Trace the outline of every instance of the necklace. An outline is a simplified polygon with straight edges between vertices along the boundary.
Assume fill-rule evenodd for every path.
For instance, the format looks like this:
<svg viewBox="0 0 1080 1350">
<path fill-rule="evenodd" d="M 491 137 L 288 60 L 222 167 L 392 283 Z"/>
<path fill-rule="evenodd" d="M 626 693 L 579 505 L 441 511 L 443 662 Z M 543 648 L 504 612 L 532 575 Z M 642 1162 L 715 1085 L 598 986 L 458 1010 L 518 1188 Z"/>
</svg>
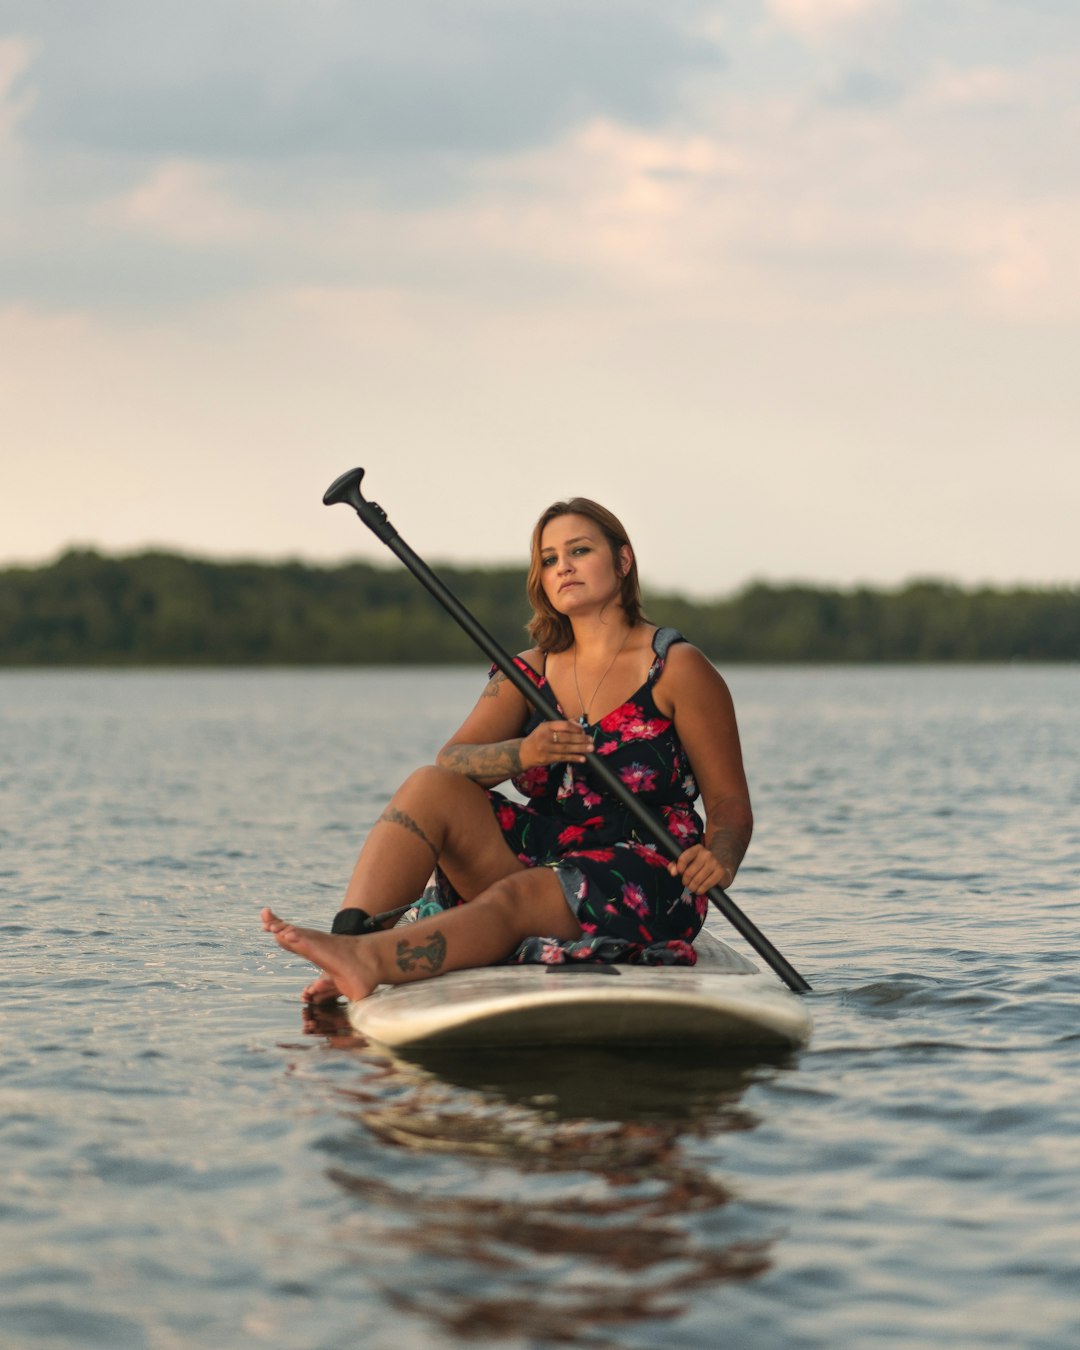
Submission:
<svg viewBox="0 0 1080 1350">
<path fill-rule="evenodd" d="M 594 701 L 601 687 L 627 643 L 631 629 L 628 628 L 622 642 L 598 681 L 587 703 L 583 698 L 578 680 L 577 663 L 577 648 L 575 643 L 574 652 L 573 672 L 575 687 L 581 708 L 581 714 L 578 720 L 583 727 L 590 725 L 588 718 L 588 709 Z"/>
</svg>

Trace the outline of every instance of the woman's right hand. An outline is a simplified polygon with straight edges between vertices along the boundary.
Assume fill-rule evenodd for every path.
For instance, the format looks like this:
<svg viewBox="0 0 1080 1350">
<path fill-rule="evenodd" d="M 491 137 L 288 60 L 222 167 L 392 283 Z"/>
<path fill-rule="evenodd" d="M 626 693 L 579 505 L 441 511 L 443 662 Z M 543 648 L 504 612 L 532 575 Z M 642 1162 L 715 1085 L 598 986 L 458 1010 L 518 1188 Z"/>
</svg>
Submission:
<svg viewBox="0 0 1080 1350">
<path fill-rule="evenodd" d="M 591 737 L 579 723 L 570 721 L 544 721 L 522 740 L 520 751 L 522 769 L 563 762 L 583 763 L 594 747 Z"/>
</svg>

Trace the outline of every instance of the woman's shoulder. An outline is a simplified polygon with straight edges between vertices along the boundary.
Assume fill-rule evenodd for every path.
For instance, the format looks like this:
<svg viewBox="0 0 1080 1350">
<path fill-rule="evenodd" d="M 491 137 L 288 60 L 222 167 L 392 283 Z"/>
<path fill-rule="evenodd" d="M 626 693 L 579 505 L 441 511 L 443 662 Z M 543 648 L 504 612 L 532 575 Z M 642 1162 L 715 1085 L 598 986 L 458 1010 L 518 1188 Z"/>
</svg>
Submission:
<svg viewBox="0 0 1080 1350">
<path fill-rule="evenodd" d="M 680 640 L 673 641 L 665 653 L 663 677 L 656 686 L 657 703 L 669 714 L 681 700 L 716 697 L 727 698 L 727 684 L 714 665 L 703 652 L 680 635 Z"/>
<path fill-rule="evenodd" d="M 657 634 L 656 648 L 663 648 L 664 666 L 668 672 L 701 670 L 707 666 L 711 671 L 715 671 L 713 664 L 701 649 L 683 637 L 683 633 L 676 633 L 674 628 L 661 628 Z M 674 636 L 668 637 L 673 632 Z"/>
<path fill-rule="evenodd" d="M 513 657 L 514 664 L 538 686 L 545 678 L 545 664 L 546 654 L 538 649 L 534 648 L 520 653 Z M 496 687 L 504 683 L 508 683 L 506 673 L 494 662 L 489 668 L 488 677 L 489 683 Z"/>
<path fill-rule="evenodd" d="M 533 648 L 526 651 L 518 652 L 516 660 L 530 667 L 533 672 L 542 677 L 545 673 L 547 653 L 538 648 Z"/>
<path fill-rule="evenodd" d="M 669 673 L 677 672 L 687 675 L 703 675 L 719 680 L 723 680 L 715 665 L 702 650 L 680 635 L 667 647 L 665 661 Z"/>
</svg>

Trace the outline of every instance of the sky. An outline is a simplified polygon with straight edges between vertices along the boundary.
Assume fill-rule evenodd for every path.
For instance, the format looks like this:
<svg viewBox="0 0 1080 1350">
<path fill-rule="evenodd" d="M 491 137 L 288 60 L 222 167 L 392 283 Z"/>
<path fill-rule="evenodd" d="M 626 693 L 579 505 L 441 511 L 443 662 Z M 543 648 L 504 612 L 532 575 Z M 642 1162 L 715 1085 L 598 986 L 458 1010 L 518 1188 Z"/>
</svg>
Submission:
<svg viewBox="0 0 1080 1350">
<path fill-rule="evenodd" d="M 391 559 L 346 507 L 323 508 L 323 489 L 353 465 L 408 543 L 428 561 L 523 562 L 534 518 L 557 497 L 593 496 L 624 518 L 647 585 L 704 597 L 727 594 L 752 580 L 892 586 L 926 576 L 973 584 L 1080 584 L 1080 7 L 1075 0 L 191 0 L 0 0 L 0 565 L 45 562 L 72 545 L 123 553 L 154 545 L 217 558 Z"/>
</svg>

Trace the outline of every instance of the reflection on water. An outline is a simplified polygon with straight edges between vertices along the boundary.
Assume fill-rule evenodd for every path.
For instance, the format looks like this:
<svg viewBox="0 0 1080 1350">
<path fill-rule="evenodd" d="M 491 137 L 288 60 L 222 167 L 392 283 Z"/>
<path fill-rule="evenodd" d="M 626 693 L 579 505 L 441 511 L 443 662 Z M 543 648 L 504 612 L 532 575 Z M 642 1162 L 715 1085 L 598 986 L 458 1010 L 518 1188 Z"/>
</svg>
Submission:
<svg viewBox="0 0 1080 1350">
<path fill-rule="evenodd" d="M 449 1281 L 433 1297 L 429 1280 L 418 1293 L 403 1287 L 387 1293 L 394 1306 L 430 1318 L 439 1329 L 465 1338 L 526 1330 L 533 1343 L 575 1340 L 585 1328 L 678 1316 L 690 1291 L 723 1281 L 752 1279 L 769 1268 L 768 1242 L 741 1241 L 705 1247 L 693 1239 L 686 1222 L 686 1209 L 718 1210 L 729 1201 L 725 1189 L 688 1170 L 684 1174 L 660 1158 L 647 1162 L 642 1140 L 634 1140 L 634 1162 L 617 1164 L 616 1170 L 597 1169 L 610 1188 L 607 1198 L 524 1202 L 464 1196 L 420 1195 L 336 1167 L 327 1174 L 367 1210 L 387 1207 L 404 1223 L 397 1231 L 404 1257 L 411 1263 L 436 1263 L 444 1270 L 469 1269 L 465 1288 Z"/>
<path fill-rule="evenodd" d="M 793 1055 L 702 1062 L 701 1054 L 649 1047 L 602 1050 L 579 1047 L 559 1058 L 542 1049 L 465 1051 L 412 1049 L 407 1059 L 372 1047 L 371 1053 L 391 1058 L 400 1079 L 424 1082 L 431 1078 L 476 1092 L 497 1095 L 501 1101 L 542 1109 L 548 1117 L 592 1117 L 657 1122 L 707 1119 L 711 1130 L 751 1129 L 756 1119 L 737 1105 L 748 1084 L 773 1067 L 793 1066 L 797 1061 Z M 353 1032 L 343 1005 L 328 1005 L 316 1008 L 304 1007 L 303 1023 L 306 1034 L 326 1037 L 326 1044 L 342 1049 L 366 1044 Z"/>
<path fill-rule="evenodd" d="M 368 1248 L 373 1223 L 418 1277 L 382 1291 L 391 1307 L 431 1322 L 438 1335 L 474 1338 L 526 1332 L 532 1344 L 576 1341 L 587 1331 L 593 1346 L 606 1327 L 680 1316 L 692 1293 L 727 1282 L 753 1280 L 770 1269 L 773 1234 L 753 1239 L 731 1222 L 731 1240 L 724 1239 L 725 1213 L 733 1194 L 693 1153 L 695 1140 L 755 1129 L 758 1119 L 740 1103 L 747 1085 L 769 1070 L 745 1066 L 709 1068 L 679 1057 L 577 1052 L 556 1064 L 543 1052 L 441 1056 L 420 1066 L 382 1054 L 352 1038 L 371 1072 L 360 1089 L 338 1090 L 363 1137 L 327 1141 L 337 1161 L 326 1174 L 357 1206 L 355 1222 L 342 1224 L 334 1239 L 360 1254 Z M 459 1160 L 452 1187 L 419 1185 L 411 1170 L 404 1186 L 389 1178 L 393 1165 L 370 1174 L 371 1142 L 380 1148 Z M 348 1044 L 347 1020 L 335 1010 L 308 1014 L 307 1028 L 343 1048 Z"/>
<path fill-rule="evenodd" d="M 560 1059 L 539 1049 L 522 1052 L 503 1050 L 474 1054 L 460 1053 L 416 1054 L 414 1068 L 423 1069 L 445 1082 L 476 1091 L 496 1093 L 505 1100 L 545 1110 L 550 1117 L 592 1117 L 644 1122 L 684 1122 L 707 1117 L 715 1130 L 719 1114 L 725 1130 L 751 1128 L 756 1119 L 738 1108 L 737 1101 L 758 1070 L 748 1063 L 703 1064 L 700 1056 L 662 1051 L 577 1049 Z"/>
</svg>

